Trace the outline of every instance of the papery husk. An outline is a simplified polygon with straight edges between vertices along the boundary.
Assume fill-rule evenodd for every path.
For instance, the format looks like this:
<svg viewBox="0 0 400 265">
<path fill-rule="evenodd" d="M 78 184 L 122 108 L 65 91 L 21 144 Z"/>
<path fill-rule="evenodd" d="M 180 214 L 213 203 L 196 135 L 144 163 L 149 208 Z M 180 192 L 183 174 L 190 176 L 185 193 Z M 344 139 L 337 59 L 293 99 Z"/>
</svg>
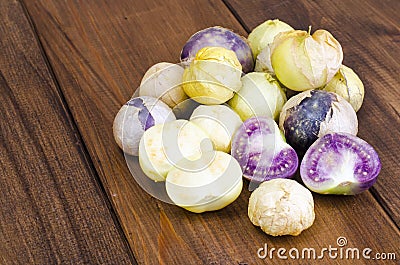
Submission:
<svg viewBox="0 0 400 265">
<path fill-rule="evenodd" d="M 350 103 L 356 112 L 361 108 L 363 102 L 365 90 L 364 91 L 364 86 L 361 80 L 355 72 L 350 68 L 344 65 L 342 65 L 338 72 L 332 79 L 323 89 L 324 90 L 338 94 Z"/>
<path fill-rule="evenodd" d="M 212 105 L 213 104 L 221 104 L 233 97 L 234 93 L 240 89 L 241 85 L 241 81 L 242 67 L 234 52 L 230 50 L 220 47 L 204 47 L 196 55 L 195 59 L 191 63 L 189 67 L 185 69 L 183 76 L 183 88 L 186 94 L 194 100 L 202 104 Z"/>
<path fill-rule="evenodd" d="M 358 120 L 355 112 L 352 106 L 343 98 L 335 93 L 337 100 L 332 103 L 331 115 L 327 115 L 325 121 L 320 124 L 320 128 L 318 136 L 319 137 L 329 133 L 340 132 L 348 133 L 353 135 L 357 135 L 358 131 Z"/>
<path fill-rule="evenodd" d="M 149 96 L 160 99 L 170 107 L 173 108 L 188 98 L 184 92 L 181 85 L 182 83 L 182 77 L 184 70 L 180 65 L 166 62 L 161 62 L 152 66 L 147 70 L 142 79 L 139 90 L 139 96 Z"/>
<path fill-rule="evenodd" d="M 260 227 L 266 233 L 273 236 L 290 235 L 297 236 L 304 230 L 310 227 L 313 223 L 315 219 L 314 204 L 313 197 L 310 191 L 294 180 L 286 179 L 274 179 L 262 183 L 250 196 L 248 210 L 248 216 L 253 224 Z"/>
<path fill-rule="evenodd" d="M 297 91 L 303 91 L 311 89 L 319 88 L 325 85 L 330 81 L 340 68 L 343 58 L 343 52 L 341 46 L 337 40 L 326 30 L 317 30 L 311 36 L 307 31 L 296 30 L 289 32 L 283 32 L 276 36 L 271 47 L 271 63 L 276 76 L 282 84 L 290 89 Z"/>
<path fill-rule="evenodd" d="M 282 32 L 294 30 L 291 26 L 284 22 L 277 19 L 272 20 L 268 20 L 259 25 L 255 28 L 251 32 L 248 37 L 248 40 L 253 53 L 255 59 L 263 49 L 272 43 L 276 35 Z"/>
<path fill-rule="evenodd" d="M 271 52 L 270 45 L 269 45 L 263 49 L 258 55 L 256 59 L 255 68 L 254 70 L 257 72 L 264 72 L 273 75 L 275 75 L 271 62 Z"/>
</svg>

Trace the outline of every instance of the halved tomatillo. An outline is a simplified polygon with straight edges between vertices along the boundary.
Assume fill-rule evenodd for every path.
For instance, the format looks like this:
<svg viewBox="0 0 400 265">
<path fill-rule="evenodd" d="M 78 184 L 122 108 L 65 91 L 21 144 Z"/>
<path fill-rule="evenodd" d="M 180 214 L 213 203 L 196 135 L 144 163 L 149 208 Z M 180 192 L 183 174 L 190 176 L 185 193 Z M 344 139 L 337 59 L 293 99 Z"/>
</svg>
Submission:
<svg viewBox="0 0 400 265">
<path fill-rule="evenodd" d="M 372 146 L 365 141 L 353 135 L 346 133 L 334 133 L 325 135 L 314 142 L 305 154 L 300 167 L 300 175 L 305 185 L 312 191 L 323 194 L 332 194 L 353 195 L 359 193 L 368 189 L 375 183 L 381 168 L 381 163 L 377 153 Z"/>
<path fill-rule="evenodd" d="M 294 149 L 286 143 L 283 136 L 276 123 L 272 118 L 262 117 L 254 117 L 245 121 L 239 129 L 235 133 L 232 140 L 232 148 L 231 152 L 233 157 L 237 159 L 242 168 L 244 177 L 252 181 L 261 182 L 276 178 L 289 178 L 293 176 L 298 166 L 298 158 Z"/>
</svg>

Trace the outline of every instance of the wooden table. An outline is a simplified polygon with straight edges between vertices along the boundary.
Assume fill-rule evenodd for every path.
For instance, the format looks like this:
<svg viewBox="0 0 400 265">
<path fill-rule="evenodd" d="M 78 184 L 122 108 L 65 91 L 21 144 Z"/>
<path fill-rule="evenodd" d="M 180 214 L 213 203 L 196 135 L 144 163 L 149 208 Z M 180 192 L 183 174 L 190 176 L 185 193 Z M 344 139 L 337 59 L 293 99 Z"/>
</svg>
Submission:
<svg viewBox="0 0 400 265">
<path fill-rule="evenodd" d="M 398 59 L 400 55 L 400 2 L 396 0 L 285 1 L 271 0 L 247 1 L 233 0 L 217 1 L 173 0 L 169 1 L 137 0 L 40 0 L 1 0 L 0 5 L 0 87 L 1 91 L 0 232 L 0 264 L 258 264 L 277 263 L 308 264 L 316 262 L 312 259 L 282 260 L 275 253 L 272 260 L 258 258 L 257 251 L 262 247 L 292 249 L 338 247 L 337 238 L 344 237 L 348 240 L 344 248 L 372 249 L 371 258 L 377 253 L 395 253 L 398 261 L 356 260 L 324 257 L 323 264 L 398 264 L 400 241 L 399 233 L 400 137 L 400 69 Z M 112 138 L 112 122 L 121 105 L 131 97 L 147 68 L 160 61 L 178 62 L 180 49 L 191 34 L 208 26 L 221 25 L 244 35 L 264 20 L 278 18 L 299 29 L 322 28 L 331 31 L 344 47 L 344 64 L 353 68 L 364 82 L 366 93 L 364 104 L 359 113 L 359 135 L 376 147 L 382 161 L 382 171 L 376 184 L 368 191 L 356 196 L 315 196 L 316 218 L 314 225 L 297 237 L 270 237 L 252 225 L 247 217 L 248 189 L 246 184 L 239 199 L 221 211 L 195 215 L 173 205 L 161 202 L 144 192 L 135 181 L 128 169 L 123 154 Z"/>
</svg>

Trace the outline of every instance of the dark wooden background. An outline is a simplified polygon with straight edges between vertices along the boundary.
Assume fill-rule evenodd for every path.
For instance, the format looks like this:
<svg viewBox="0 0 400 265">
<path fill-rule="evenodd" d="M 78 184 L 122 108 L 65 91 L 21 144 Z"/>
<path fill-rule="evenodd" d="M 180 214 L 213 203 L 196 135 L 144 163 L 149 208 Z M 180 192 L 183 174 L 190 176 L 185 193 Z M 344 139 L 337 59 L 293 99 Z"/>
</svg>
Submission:
<svg viewBox="0 0 400 265">
<path fill-rule="evenodd" d="M 395 252 L 398 261 L 400 257 L 400 197 L 399 193 L 400 129 L 400 69 L 398 59 L 400 55 L 400 2 L 396 0 L 285 1 L 193 0 L 150 1 L 126 0 L 40 0 L 1 0 L 0 5 L 0 88 L 1 97 L 0 200 L 0 264 L 265 264 L 272 261 L 258 259 L 256 251 L 266 243 L 271 247 L 297 248 L 312 247 L 318 249 L 336 245 L 337 237 L 347 237 L 348 247 L 371 248 L 374 252 Z M 356 196 L 315 196 L 316 218 L 314 225 L 297 237 L 270 237 L 251 224 L 247 217 L 247 204 L 250 193 L 246 185 L 239 199 L 221 211 L 202 214 L 194 214 L 154 199 L 140 188 L 129 171 L 122 152 L 113 141 L 112 122 L 121 105 L 131 97 L 146 70 L 152 65 L 160 61 L 178 62 L 180 50 L 189 36 L 198 30 L 215 25 L 227 27 L 245 36 L 258 24 L 277 17 L 298 29 L 321 28 L 329 30 L 341 42 L 344 52 L 344 64 L 354 69 L 364 82 L 366 93 L 364 104 L 359 113 L 359 135 L 376 147 L 382 161 L 382 170 L 377 182 L 371 190 Z M 324 259 L 325 264 L 372 264 L 379 261 Z M 295 264 L 310 264 L 313 260 L 291 261 Z M 288 262 L 274 258 L 274 265 Z"/>
</svg>

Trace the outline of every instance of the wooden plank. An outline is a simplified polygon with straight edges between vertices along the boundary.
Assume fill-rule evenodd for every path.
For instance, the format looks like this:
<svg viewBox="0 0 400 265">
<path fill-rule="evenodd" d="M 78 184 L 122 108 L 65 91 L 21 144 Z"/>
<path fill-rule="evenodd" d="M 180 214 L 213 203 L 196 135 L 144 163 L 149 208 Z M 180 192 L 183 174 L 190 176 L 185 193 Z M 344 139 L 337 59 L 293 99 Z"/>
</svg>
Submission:
<svg viewBox="0 0 400 265">
<path fill-rule="evenodd" d="M 93 167 L 88 160 L 87 153 L 60 96 L 37 41 L 36 37 L 20 3 L 16 1 L 0 1 L 0 93 L 1 97 L 0 142 L 0 264 L 131 264 L 135 262 L 118 223 L 106 197 L 99 184 Z"/>
<path fill-rule="evenodd" d="M 271 247 L 300 248 L 307 247 L 322 248 L 336 245 L 336 239 L 340 236 L 346 236 L 351 247 L 369 247 L 375 251 L 395 251 L 398 247 L 399 232 L 369 192 L 353 197 L 315 196 L 317 220 L 313 227 L 298 237 L 285 237 L 275 238 L 267 236 L 251 224 L 247 216 L 247 205 L 249 194 L 247 183 L 239 199 L 223 210 L 204 214 L 194 214 L 154 199 L 140 188 L 129 171 L 122 153 L 114 142 L 111 129 L 114 117 L 121 105 L 130 98 L 147 68 L 160 61 L 177 62 L 180 50 L 187 38 L 197 30 L 214 25 L 222 25 L 243 34 L 246 32 L 221 1 L 204 1 L 200 4 L 193 0 L 155 1 L 100 0 L 92 1 L 25 1 L 69 106 L 105 188 L 112 202 L 138 263 L 143 264 L 249 264 L 265 264 L 257 255 L 257 250 L 266 243 Z M 328 260 L 335 264 L 343 264 L 343 260 Z M 275 257 L 274 263 L 281 264 L 285 263 Z M 313 263 L 309 260 L 299 263 Z"/>
<path fill-rule="evenodd" d="M 366 92 L 364 104 L 358 113 L 359 123 L 359 136 L 367 141 L 376 148 L 382 161 L 382 170 L 377 182 L 371 190 L 374 195 L 394 220 L 398 227 L 400 226 L 400 192 L 398 188 L 400 184 L 400 169 L 397 165 L 400 160 L 400 145 L 398 141 L 400 137 L 400 104 L 398 100 L 400 96 L 400 65 L 396 59 L 400 53 L 400 17 L 398 13 L 400 9 L 400 2 L 395 0 L 378 1 L 368 0 L 346 1 L 280 1 L 274 0 L 250 1 L 226 0 L 227 5 L 231 8 L 249 31 L 267 19 L 278 18 L 299 29 L 307 29 L 310 24 L 314 30 L 321 28 L 329 30 L 340 42 L 344 51 L 344 64 L 354 69 L 363 81 Z"/>
</svg>

